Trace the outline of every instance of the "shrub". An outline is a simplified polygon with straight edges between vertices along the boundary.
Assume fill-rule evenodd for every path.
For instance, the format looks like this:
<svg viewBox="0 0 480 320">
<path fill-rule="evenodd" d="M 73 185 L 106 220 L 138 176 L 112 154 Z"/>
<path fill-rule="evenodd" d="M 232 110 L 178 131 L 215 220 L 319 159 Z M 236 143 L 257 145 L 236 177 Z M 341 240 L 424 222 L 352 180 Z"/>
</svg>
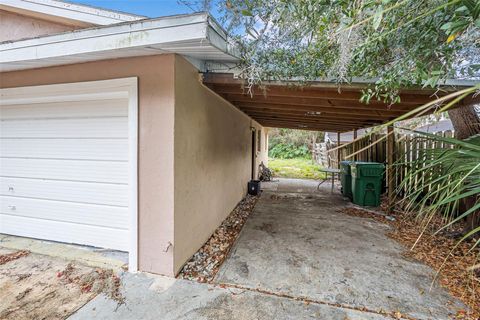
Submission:
<svg viewBox="0 0 480 320">
<path fill-rule="evenodd" d="M 311 156 L 307 146 L 304 145 L 300 146 L 295 146 L 294 144 L 290 144 L 278 143 L 271 147 L 269 151 L 269 156 L 273 158 L 285 159 L 302 158 L 309 159 Z"/>
</svg>

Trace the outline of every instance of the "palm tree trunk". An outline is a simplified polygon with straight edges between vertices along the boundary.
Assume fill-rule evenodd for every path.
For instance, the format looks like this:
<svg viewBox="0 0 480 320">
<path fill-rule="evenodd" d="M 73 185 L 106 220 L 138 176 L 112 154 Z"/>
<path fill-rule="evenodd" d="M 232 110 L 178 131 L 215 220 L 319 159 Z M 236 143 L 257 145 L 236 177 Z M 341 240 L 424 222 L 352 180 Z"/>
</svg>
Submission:
<svg viewBox="0 0 480 320">
<path fill-rule="evenodd" d="M 455 132 L 455 138 L 462 140 L 470 137 L 477 134 L 480 134 L 480 119 L 475 109 L 475 104 L 470 104 L 453 109 L 449 110 L 448 113 L 453 125 Z"/>
<path fill-rule="evenodd" d="M 470 104 L 448 111 L 448 113 L 455 131 L 455 138 L 461 140 L 466 139 L 472 136 L 480 133 L 480 118 L 475 108 L 475 104 Z M 466 227 L 465 232 L 467 233 L 480 225 L 480 211 L 476 211 L 468 216 L 466 219 Z M 460 213 L 464 212 L 473 206 L 478 201 L 477 196 L 465 198 L 460 204 Z"/>
</svg>

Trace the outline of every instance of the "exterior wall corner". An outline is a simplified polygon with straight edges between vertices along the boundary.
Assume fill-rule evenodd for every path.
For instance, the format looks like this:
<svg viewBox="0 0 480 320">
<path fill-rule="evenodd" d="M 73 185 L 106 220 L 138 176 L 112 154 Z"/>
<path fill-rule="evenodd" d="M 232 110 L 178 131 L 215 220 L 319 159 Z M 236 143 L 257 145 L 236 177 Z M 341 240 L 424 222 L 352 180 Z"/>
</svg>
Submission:
<svg viewBox="0 0 480 320">
<path fill-rule="evenodd" d="M 245 114 L 201 83 L 197 69 L 181 56 L 175 56 L 175 123 L 174 136 L 175 144 L 174 180 L 175 226 L 174 269 L 178 272 L 186 261 L 205 243 L 216 229 L 247 193 L 247 183 L 251 177 L 252 163 L 251 126 L 262 128 Z M 262 152 L 258 152 L 258 160 Z"/>
</svg>

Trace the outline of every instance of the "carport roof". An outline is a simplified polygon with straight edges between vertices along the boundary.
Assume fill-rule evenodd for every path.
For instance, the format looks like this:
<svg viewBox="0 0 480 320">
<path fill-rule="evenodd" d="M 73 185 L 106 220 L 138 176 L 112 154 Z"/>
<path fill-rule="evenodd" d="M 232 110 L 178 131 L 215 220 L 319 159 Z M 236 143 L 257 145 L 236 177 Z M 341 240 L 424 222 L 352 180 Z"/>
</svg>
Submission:
<svg viewBox="0 0 480 320">
<path fill-rule="evenodd" d="M 234 78 L 233 74 L 217 73 L 205 73 L 203 77 L 204 84 L 265 127 L 275 127 L 336 132 L 345 132 L 378 125 L 394 119 L 419 106 L 429 102 L 459 87 L 467 87 L 475 85 L 479 81 L 449 81 L 445 83 L 445 90 L 440 92 L 418 88 L 414 89 L 402 90 L 400 94 L 401 102 L 393 105 L 389 105 L 380 101 L 372 101 L 368 104 L 360 103 L 361 92 L 371 81 L 359 79 L 348 85 L 344 84 L 340 86 L 336 83 L 331 81 L 317 81 L 309 83 L 308 86 L 301 87 L 291 82 L 287 83 L 279 82 L 265 82 L 262 88 L 255 86 L 250 93 L 245 89 L 243 80 Z M 468 97 L 461 103 L 468 103 L 472 98 Z"/>
</svg>

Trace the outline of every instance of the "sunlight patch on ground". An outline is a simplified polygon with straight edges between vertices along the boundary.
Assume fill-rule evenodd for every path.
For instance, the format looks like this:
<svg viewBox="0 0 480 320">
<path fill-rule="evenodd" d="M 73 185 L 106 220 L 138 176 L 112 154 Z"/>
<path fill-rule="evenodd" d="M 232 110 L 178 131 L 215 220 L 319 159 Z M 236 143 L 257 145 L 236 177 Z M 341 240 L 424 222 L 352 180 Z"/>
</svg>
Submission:
<svg viewBox="0 0 480 320">
<path fill-rule="evenodd" d="M 269 159 L 269 167 L 273 172 L 275 177 L 295 178 L 316 179 L 324 179 L 324 173 L 320 172 L 321 166 L 310 159 L 297 158 L 295 159 Z"/>
</svg>

